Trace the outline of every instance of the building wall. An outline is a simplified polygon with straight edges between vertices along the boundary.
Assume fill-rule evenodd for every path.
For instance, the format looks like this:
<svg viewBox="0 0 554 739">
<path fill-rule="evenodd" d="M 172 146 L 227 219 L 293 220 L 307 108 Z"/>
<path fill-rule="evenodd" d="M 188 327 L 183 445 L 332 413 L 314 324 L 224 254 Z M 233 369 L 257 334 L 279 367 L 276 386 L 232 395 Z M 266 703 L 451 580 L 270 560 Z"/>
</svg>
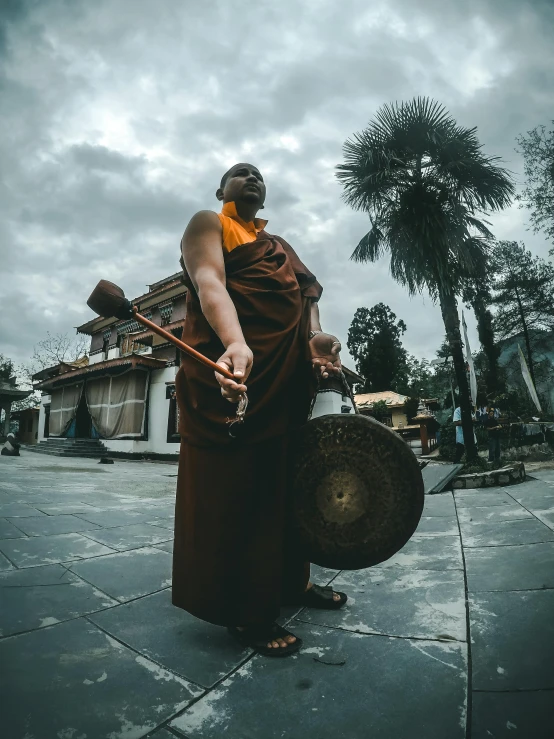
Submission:
<svg viewBox="0 0 554 739">
<path fill-rule="evenodd" d="M 407 425 L 407 417 L 402 409 L 391 409 L 392 413 L 392 423 L 394 427 L 398 427 L 399 424 Z"/>
<path fill-rule="evenodd" d="M 41 402 L 39 415 L 38 428 L 38 442 L 45 440 L 44 434 L 45 412 L 45 406 L 50 404 L 51 400 L 50 394 L 41 396 Z"/>
<path fill-rule="evenodd" d="M 19 419 L 19 435 L 21 443 L 29 445 L 36 444 L 38 440 L 39 418 L 39 414 L 30 409 L 22 412 Z M 31 428 L 29 431 L 29 421 L 31 421 Z"/>
<path fill-rule="evenodd" d="M 119 440 L 101 439 L 102 443 L 111 451 L 128 453 L 179 454 L 179 443 L 167 443 L 167 436 L 170 400 L 166 398 L 167 383 L 174 383 L 178 367 L 174 366 L 152 371 L 151 375 L 148 404 L 148 440 Z M 44 427 L 45 413 L 44 406 L 50 403 L 51 397 L 47 395 L 42 397 L 41 405 L 38 423 L 38 441 L 44 440 Z"/>
<path fill-rule="evenodd" d="M 179 443 L 167 443 L 167 433 L 170 401 L 166 397 L 167 383 L 174 383 L 178 367 L 174 366 L 152 371 L 149 391 L 148 414 L 148 440 L 115 440 L 103 439 L 102 441 L 110 451 L 130 453 L 173 454 L 179 454 Z"/>
</svg>

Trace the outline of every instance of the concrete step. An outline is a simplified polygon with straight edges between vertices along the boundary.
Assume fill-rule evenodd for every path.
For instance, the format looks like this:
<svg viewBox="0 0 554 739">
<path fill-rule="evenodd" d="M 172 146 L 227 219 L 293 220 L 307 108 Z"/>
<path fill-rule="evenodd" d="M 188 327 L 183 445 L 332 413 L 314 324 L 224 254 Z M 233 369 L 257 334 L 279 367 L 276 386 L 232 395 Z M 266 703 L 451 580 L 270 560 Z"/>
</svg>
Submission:
<svg viewBox="0 0 554 739">
<path fill-rule="evenodd" d="M 98 458 L 108 455 L 108 451 L 104 444 L 99 440 L 91 439 L 76 439 L 50 438 L 40 442 L 29 450 L 43 454 L 49 454 L 54 456 L 73 457 Z"/>
</svg>

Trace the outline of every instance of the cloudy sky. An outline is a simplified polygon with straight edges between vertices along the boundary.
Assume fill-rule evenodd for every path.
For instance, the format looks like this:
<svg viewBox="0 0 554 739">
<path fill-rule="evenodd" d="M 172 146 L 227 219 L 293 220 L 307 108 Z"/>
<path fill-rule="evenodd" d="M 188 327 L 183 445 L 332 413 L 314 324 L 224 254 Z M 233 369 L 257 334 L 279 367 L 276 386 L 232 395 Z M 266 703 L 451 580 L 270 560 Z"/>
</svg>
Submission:
<svg viewBox="0 0 554 739">
<path fill-rule="evenodd" d="M 368 227 L 367 219 L 344 206 L 333 169 L 341 161 L 343 140 L 364 127 L 383 103 L 427 94 L 443 103 L 463 126 L 476 126 L 487 153 L 501 155 L 521 187 L 523 159 L 514 151 L 516 135 L 552 119 L 554 111 L 554 0 L 260 0 L 3 0 L 0 4 L 0 302 L 0 351 L 18 362 L 26 361 L 47 331 L 65 333 L 92 317 L 85 300 L 100 277 L 122 284 L 129 297 L 144 292 L 146 286 L 178 270 L 179 242 L 189 218 L 197 209 L 218 208 L 214 193 L 221 174 L 236 161 L 251 161 L 263 171 L 268 186 L 267 229 L 288 239 L 325 287 L 321 307 L 324 328 L 345 340 L 355 309 L 384 301 L 408 326 L 404 344 L 415 356 L 432 358 L 444 335 L 439 310 L 426 295 L 411 298 L 389 277 L 387 260 L 371 265 L 355 265 L 348 258 Z M 523 240 L 534 253 L 547 258 L 548 244 L 527 230 L 527 213 L 514 206 L 491 219 L 497 238 Z M 477 348 L 473 318 L 467 320 Z"/>
</svg>

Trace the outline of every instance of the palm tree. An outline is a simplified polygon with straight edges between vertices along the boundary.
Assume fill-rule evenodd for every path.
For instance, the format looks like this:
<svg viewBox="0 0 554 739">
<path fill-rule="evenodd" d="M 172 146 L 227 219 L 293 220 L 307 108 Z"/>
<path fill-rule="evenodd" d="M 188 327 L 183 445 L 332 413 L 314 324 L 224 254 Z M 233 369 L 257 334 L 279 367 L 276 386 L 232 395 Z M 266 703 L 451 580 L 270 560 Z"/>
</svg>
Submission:
<svg viewBox="0 0 554 739">
<path fill-rule="evenodd" d="M 351 206 L 370 215 L 371 227 L 355 249 L 352 258 L 359 262 L 375 261 L 388 250 L 390 254 L 391 275 L 413 294 L 426 288 L 434 300 L 438 300 L 453 359 L 459 391 L 466 456 L 470 460 L 476 457 L 468 384 L 462 348 L 457 300 L 463 278 L 479 277 L 486 273 L 488 248 L 493 237 L 482 217 L 486 212 L 502 209 L 510 203 L 514 189 L 509 173 L 498 165 L 498 158 L 484 156 L 476 135 L 476 129 L 461 128 L 441 105 L 426 98 L 418 98 L 409 102 L 382 106 L 366 129 L 346 141 L 343 148 L 345 162 L 337 167 L 337 176 L 344 186 L 343 198 Z"/>
</svg>

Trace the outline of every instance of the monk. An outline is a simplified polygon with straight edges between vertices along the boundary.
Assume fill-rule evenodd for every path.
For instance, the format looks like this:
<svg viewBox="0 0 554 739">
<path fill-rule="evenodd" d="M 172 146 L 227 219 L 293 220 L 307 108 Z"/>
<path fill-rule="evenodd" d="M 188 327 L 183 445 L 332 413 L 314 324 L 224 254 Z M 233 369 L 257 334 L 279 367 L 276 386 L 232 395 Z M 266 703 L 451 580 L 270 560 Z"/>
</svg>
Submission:
<svg viewBox="0 0 554 739">
<path fill-rule="evenodd" d="M 347 596 L 309 582 L 310 564 L 303 561 L 289 532 L 287 486 L 292 434 L 307 420 L 317 372 L 324 378 L 340 373 L 340 341 L 321 330 L 317 304 L 323 289 L 285 240 L 266 231 L 267 222 L 255 217 L 264 206 L 266 187 L 260 171 L 249 163 L 236 164 L 223 177 L 215 196 L 223 205 L 221 212 L 201 211 L 192 216 L 181 241 L 181 262 L 188 291 L 183 340 L 234 374 L 234 382 L 184 355 L 176 380 L 181 442 L 176 505 L 173 568 L 173 604 L 206 621 L 227 627 L 230 634 L 241 644 L 268 656 L 287 656 L 299 650 L 302 641 L 276 623 L 282 605 L 302 605 L 318 608 L 339 608 L 346 602 Z M 249 402 L 244 423 L 231 427 L 238 401 L 246 392 Z"/>
</svg>

